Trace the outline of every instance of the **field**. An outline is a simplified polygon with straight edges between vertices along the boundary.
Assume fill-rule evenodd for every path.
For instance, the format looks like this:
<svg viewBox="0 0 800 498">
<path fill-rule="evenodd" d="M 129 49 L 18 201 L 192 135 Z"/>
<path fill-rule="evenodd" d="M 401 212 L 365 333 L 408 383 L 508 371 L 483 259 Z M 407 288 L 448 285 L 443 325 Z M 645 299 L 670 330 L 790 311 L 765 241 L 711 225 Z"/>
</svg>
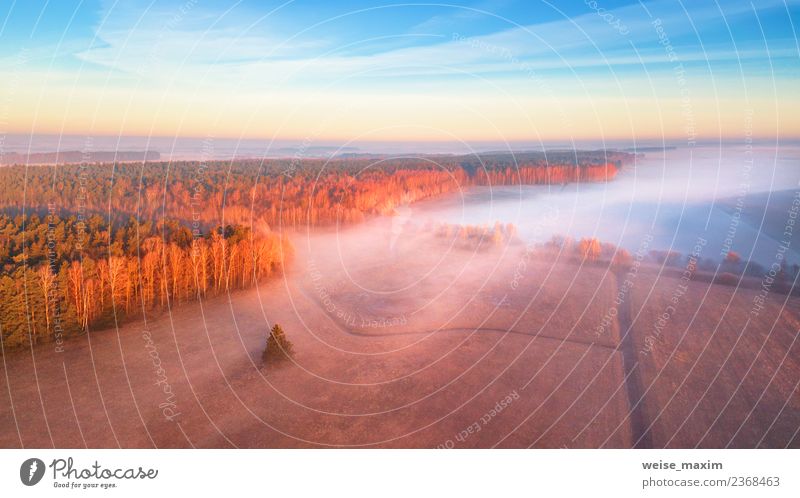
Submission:
<svg viewBox="0 0 800 498">
<path fill-rule="evenodd" d="M 676 294 L 677 278 L 658 275 L 658 268 L 643 268 L 619 300 L 623 275 L 617 269 L 540 255 L 514 242 L 475 250 L 462 247 L 419 226 L 398 227 L 391 218 L 378 218 L 360 226 L 292 235 L 296 254 L 287 274 L 258 287 L 180 306 L 142 321 L 68 340 L 62 353 L 49 343 L 3 355 L 5 374 L 0 380 L 0 447 L 362 447 L 770 447 L 799 446 L 800 400 L 797 393 L 800 314 L 798 298 L 770 294 L 758 316 L 748 316 L 756 292 L 694 280 L 680 296 L 667 321 L 654 332 L 654 324 Z M 268 329 L 279 322 L 293 344 L 292 359 L 264 365 L 261 358 Z"/>
</svg>

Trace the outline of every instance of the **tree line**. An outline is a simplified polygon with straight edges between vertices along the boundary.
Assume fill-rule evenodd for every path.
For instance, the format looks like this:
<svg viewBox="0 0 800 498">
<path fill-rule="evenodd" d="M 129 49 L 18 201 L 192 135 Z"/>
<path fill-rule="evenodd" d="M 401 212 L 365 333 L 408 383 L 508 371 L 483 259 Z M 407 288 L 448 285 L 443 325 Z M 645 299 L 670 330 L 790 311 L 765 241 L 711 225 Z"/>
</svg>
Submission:
<svg viewBox="0 0 800 498">
<path fill-rule="evenodd" d="M 608 181 L 630 155 L 597 151 L 593 152 L 528 153 L 515 155 L 445 156 L 421 159 L 407 157 L 280 160 L 197 161 L 87 164 L 28 167 L 19 165 L 0 168 L 0 333 L 4 349 L 107 327 L 150 309 L 160 309 L 193 299 L 250 286 L 283 270 L 292 252 L 286 232 L 303 228 L 359 222 L 369 216 L 391 213 L 397 206 L 475 185 L 561 183 L 575 181 Z M 491 232 L 463 227 L 459 232 L 464 241 L 486 240 L 496 244 L 513 237 L 513 227 L 495 226 Z"/>
<path fill-rule="evenodd" d="M 185 227 L 175 223 L 140 223 L 134 220 L 115 229 L 105 224 L 100 216 L 92 216 L 86 224 L 75 217 L 0 215 L 0 252 L 3 256 L 3 271 L 0 277 L 0 324 L 4 349 L 80 334 L 137 316 L 147 309 L 161 309 L 195 299 L 249 286 L 282 271 L 285 262 L 291 255 L 291 248 L 284 237 L 276 233 L 252 233 L 249 227 L 236 226 L 219 227 L 198 238 Z"/>
<path fill-rule="evenodd" d="M 277 230 L 293 229 L 358 222 L 371 215 L 390 213 L 398 205 L 477 185 L 557 184 L 580 181 L 607 181 L 613 179 L 622 163 L 631 159 L 632 155 L 619 152 L 596 151 L 578 152 L 498 154 L 472 156 L 433 156 L 422 159 L 397 157 L 378 159 L 347 158 L 324 161 L 320 159 L 280 160 L 193 161 L 91 164 L 28 167 L 19 165 L 0 168 L 0 208 L 13 214 L 24 211 L 45 214 L 48 206 L 55 205 L 68 212 L 85 214 L 100 213 L 109 216 L 112 224 L 126 221 L 129 216 L 147 220 L 174 219 L 190 221 L 205 229 L 222 224 L 251 224 L 255 219 Z"/>
</svg>

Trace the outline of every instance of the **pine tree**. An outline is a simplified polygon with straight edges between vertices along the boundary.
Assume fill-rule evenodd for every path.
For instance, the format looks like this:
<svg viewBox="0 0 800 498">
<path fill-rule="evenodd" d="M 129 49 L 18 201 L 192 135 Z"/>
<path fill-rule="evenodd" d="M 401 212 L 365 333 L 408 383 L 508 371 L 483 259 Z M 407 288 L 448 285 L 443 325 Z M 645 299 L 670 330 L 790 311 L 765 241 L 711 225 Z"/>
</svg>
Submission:
<svg viewBox="0 0 800 498">
<path fill-rule="evenodd" d="M 262 358 L 265 364 L 286 359 L 291 355 L 293 347 L 290 341 L 289 341 L 280 325 L 275 324 L 272 328 L 268 336 L 265 349 L 262 355 Z"/>
</svg>

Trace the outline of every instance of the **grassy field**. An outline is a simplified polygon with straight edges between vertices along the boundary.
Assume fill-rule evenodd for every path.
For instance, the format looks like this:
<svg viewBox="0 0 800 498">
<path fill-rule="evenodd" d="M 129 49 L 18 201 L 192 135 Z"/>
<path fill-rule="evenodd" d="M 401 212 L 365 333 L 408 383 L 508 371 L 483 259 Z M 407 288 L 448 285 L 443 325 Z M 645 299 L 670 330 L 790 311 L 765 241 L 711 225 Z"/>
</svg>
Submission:
<svg viewBox="0 0 800 498">
<path fill-rule="evenodd" d="M 621 303 L 615 302 L 619 277 L 602 266 L 541 260 L 515 244 L 478 251 L 457 248 L 420 230 L 392 242 L 390 222 L 383 219 L 359 228 L 295 236 L 296 258 L 288 275 L 259 288 L 187 305 L 141 322 L 69 340 L 62 354 L 47 344 L 5 355 L 0 388 L 0 447 L 306 447 L 329 446 L 437 447 L 627 447 L 647 445 L 658 447 L 797 446 L 800 406 L 795 388 L 800 376 L 795 341 L 800 324 L 797 299 L 769 295 L 764 311 L 748 322 L 754 291 L 693 281 L 654 341 L 645 342 L 681 280 L 643 272 Z M 261 356 L 269 326 L 279 322 L 294 345 L 292 359 L 262 366 Z"/>
</svg>

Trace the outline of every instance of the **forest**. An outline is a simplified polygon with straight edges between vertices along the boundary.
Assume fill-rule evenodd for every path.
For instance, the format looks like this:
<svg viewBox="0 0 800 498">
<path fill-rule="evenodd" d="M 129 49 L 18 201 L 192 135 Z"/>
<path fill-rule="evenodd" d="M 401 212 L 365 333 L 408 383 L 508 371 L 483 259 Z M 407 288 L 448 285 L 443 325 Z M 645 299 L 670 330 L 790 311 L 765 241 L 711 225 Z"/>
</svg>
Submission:
<svg viewBox="0 0 800 498">
<path fill-rule="evenodd" d="M 153 151 L 127 151 L 119 150 L 117 151 L 100 151 L 84 152 L 78 151 L 44 152 L 40 153 L 34 152 L 28 153 L 6 152 L 0 153 L 0 164 L 23 164 L 30 165 L 80 163 L 85 162 L 141 161 L 151 161 L 160 159 L 160 153 Z"/>
<path fill-rule="evenodd" d="M 37 212 L 43 216 L 51 204 L 68 213 L 103 214 L 113 224 L 124 222 L 131 216 L 141 220 L 186 219 L 205 229 L 221 224 L 265 223 L 274 229 L 291 229 L 362 221 L 365 216 L 391 213 L 394 207 L 474 185 L 557 184 L 579 181 L 605 181 L 613 179 L 623 163 L 634 158 L 630 153 L 601 151 L 501 154 L 415 158 L 389 157 L 381 159 L 308 159 L 164 162 L 75 164 L 44 167 L 17 165 L 0 168 L 0 208 L 8 213 Z"/>
<path fill-rule="evenodd" d="M 449 156 L 428 160 L 409 158 L 253 161 L 106 163 L 48 166 L 17 165 L 0 168 L 0 264 L 0 324 L 3 350 L 49 341 L 59 344 L 67 337 L 109 327 L 153 309 L 164 309 L 188 301 L 253 285 L 281 272 L 293 254 L 287 235 L 294 230 L 362 221 L 369 216 L 392 213 L 394 207 L 474 185 L 538 184 L 612 180 L 630 153 L 568 153 L 550 157 L 536 153 L 517 155 Z M 496 240 L 513 236 L 510 228 L 497 227 L 492 234 Z"/>
<path fill-rule="evenodd" d="M 282 270 L 283 264 L 291 255 L 291 249 L 284 237 L 274 233 L 252 233 L 248 227 L 234 226 L 218 227 L 205 236 L 195 238 L 188 228 L 175 222 L 140 223 L 133 219 L 117 228 L 110 227 L 99 215 L 91 216 L 85 224 L 73 216 L 66 218 L 52 215 L 42 218 L 35 214 L 28 217 L 0 215 L 0 254 L 4 263 L 0 284 L 0 322 L 4 349 L 53 339 L 59 342 L 68 336 L 107 327 L 133 317 L 141 316 L 142 311 L 155 308 L 164 309 L 190 300 L 252 285 Z"/>
</svg>

